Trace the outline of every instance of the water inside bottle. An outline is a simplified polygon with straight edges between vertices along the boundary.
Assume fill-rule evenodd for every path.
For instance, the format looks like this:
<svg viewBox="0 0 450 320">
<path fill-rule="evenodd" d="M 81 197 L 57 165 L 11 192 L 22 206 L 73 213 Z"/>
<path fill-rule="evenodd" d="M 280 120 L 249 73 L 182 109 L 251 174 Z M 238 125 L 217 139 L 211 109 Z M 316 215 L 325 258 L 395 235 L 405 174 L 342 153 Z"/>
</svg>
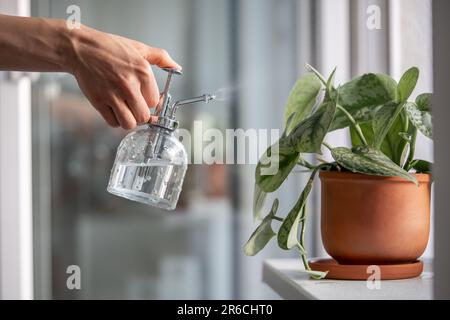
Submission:
<svg viewBox="0 0 450 320">
<path fill-rule="evenodd" d="M 185 172 L 187 168 L 186 164 L 179 164 L 162 161 L 154 161 L 146 164 L 132 163 L 116 163 L 112 170 L 110 181 L 108 188 L 109 192 L 126 198 L 166 209 L 174 209 L 176 205 L 182 186 Z"/>
</svg>

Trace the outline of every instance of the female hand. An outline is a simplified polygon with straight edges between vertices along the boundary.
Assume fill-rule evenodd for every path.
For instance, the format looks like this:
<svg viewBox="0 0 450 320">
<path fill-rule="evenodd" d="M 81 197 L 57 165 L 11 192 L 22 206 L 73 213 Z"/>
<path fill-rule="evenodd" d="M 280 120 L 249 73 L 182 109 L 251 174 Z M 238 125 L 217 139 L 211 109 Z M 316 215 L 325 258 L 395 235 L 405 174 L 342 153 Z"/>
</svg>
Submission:
<svg viewBox="0 0 450 320">
<path fill-rule="evenodd" d="M 159 102 L 160 96 L 157 84 L 150 65 L 181 70 L 181 66 L 174 61 L 165 50 L 148 46 L 142 43 L 116 35 L 109 34 L 84 26 L 80 29 L 71 31 L 70 37 L 70 53 L 69 70 L 76 78 L 79 86 L 90 102 L 100 113 L 109 125 L 113 127 L 120 126 L 125 129 L 131 129 L 140 124 L 156 120 L 156 115 L 151 118 L 149 108 L 156 107 Z"/>
</svg>

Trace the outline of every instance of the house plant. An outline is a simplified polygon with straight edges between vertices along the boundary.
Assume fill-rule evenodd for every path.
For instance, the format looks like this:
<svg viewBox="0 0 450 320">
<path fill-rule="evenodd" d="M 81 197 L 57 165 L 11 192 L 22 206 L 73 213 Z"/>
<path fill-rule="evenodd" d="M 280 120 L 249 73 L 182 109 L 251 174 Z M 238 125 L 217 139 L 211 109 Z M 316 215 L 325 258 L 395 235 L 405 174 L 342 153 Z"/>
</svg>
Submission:
<svg viewBox="0 0 450 320">
<path fill-rule="evenodd" d="M 420 94 L 413 102 L 408 100 L 416 85 L 420 72 L 415 66 L 406 71 L 397 84 L 389 75 L 369 73 L 356 78 L 338 87 L 333 84 L 335 71 L 326 79 L 314 68 L 307 65 L 309 73 L 299 79 L 293 87 L 286 104 L 284 118 L 284 131 L 279 140 L 263 154 L 256 168 L 253 214 L 256 220 L 262 220 L 245 245 L 244 253 L 251 256 L 256 254 L 275 236 L 279 246 L 283 250 L 297 249 L 301 256 L 305 269 L 313 278 L 323 278 L 327 273 L 312 270 L 309 264 L 304 242 L 307 215 L 306 204 L 315 177 L 319 174 L 322 181 L 322 233 L 325 249 L 340 264 L 401 264 L 415 261 L 425 250 L 429 234 L 430 162 L 414 158 L 416 138 L 419 133 L 432 139 L 431 110 L 431 93 Z M 275 199 L 268 214 L 263 216 L 261 212 L 267 195 L 276 191 L 297 165 L 311 172 L 310 177 L 292 209 L 284 216 L 277 214 L 279 200 Z M 330 146 L 325 140 L 327 133 L 342 128 L 349 128 L 353 147 Z M 330 151 L 334 162 L 321 161 L 318 165 L 305 160 L 304 155 L 308 153 L 322 154 L 324 148 Z M 278 223 L 276 231 L 271 226 Z"/>
</svg>

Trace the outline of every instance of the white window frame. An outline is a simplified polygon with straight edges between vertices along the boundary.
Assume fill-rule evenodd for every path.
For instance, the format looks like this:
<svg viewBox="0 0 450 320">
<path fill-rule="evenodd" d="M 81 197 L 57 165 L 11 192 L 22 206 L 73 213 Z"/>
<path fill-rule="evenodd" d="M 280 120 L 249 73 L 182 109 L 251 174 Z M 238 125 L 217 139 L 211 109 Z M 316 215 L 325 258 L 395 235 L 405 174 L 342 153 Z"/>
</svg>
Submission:
<svg viewBox="0 0 450 320">
<path fill-rule="evenodd" d="M 0 72 L 0 299 L 33 299 L 33 252 L 32 221 L 31 140 L 31 84 L 29 78 L 18 73 L 8 72 Z M 0 13 L 14 15 L 29 16 L 30 10 L 29 0 L 2 0 L 0 4 Z"/>
</svg>

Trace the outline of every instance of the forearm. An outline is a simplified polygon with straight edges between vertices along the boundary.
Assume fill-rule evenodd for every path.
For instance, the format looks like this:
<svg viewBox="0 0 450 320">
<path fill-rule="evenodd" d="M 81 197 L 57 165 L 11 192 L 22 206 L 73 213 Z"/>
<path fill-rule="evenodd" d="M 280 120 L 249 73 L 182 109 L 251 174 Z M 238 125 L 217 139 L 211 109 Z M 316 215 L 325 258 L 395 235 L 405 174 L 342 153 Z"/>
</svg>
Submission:
<svg viewBox="0 0 450 320">
<path fill-rule="evenodd" d="M 0 15 L 0 70 L 37 71 L 72 72 L 69 63 L 71 56 L 71 32 L 66 26 L 64 20 L 33 18 L 16 17 L 14 16 Z"/>
<path fill-rule="evenodd" d="M 83 25 L 78 29 L 68 29 L 64 20 L 16 17 L 0 15 L 0 70 L 7 70 L 69 72 L 75 77 L 80 88 L 91 103 L 112 127 L 120 126 L 125 129 L 132 129 L 138 124 L 146 123 L 150 120 L 154 121 L 156 117 L 151 117 L 149 109 L 158 105 L 160 98 L 158 86 L 150 65 L 156 65 L 160 67 L 181 70 L 181 66 L 176 63 L 165 50 L 148 46 L 140 42 L 96 30 Z"/>
</svg>

